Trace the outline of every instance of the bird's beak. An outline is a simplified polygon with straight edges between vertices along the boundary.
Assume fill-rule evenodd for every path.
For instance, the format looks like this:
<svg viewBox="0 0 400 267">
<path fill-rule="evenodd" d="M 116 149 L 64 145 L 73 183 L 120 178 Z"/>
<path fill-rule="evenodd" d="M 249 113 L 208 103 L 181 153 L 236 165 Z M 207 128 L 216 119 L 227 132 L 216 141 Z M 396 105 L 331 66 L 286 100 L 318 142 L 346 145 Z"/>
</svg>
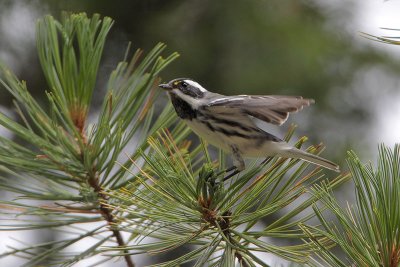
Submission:
<svg viewBox="0 0 400 267">
<path fill-rule="evenodd" d="M 168 84 L 160 84 L 159 87 L 165 90 L 172 90 L 172 86 L 171 86 Z"/>
</svg>

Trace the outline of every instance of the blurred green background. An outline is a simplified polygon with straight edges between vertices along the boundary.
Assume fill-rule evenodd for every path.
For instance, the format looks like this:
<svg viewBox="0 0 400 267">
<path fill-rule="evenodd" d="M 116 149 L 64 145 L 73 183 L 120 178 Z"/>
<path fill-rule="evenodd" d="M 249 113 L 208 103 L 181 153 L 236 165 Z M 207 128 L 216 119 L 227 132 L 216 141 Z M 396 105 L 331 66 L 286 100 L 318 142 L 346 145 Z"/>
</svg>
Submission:
<svg viewBox="0 0 400 267">
<path fill-rule="evenodd" d="M 383 142 L 389 143 L 400 138 L 400 119 L 389 115 L 399 111 L 400 97 L 398 90 L 400 68 L 399 57 L 381 49 L 383 45 L 361 37 L 356 26 L 352 25 L 357 9 L 362 8 L 362 1 L 339 1 L 327 6 L 322 1 L 274 0 L 249 0 L 227 1 L 198 0 L 178 1 L 153 0 L 137 1 L 117 0 L 113 1 L 51 0 L 19 1 L 1 0 L 0 8 L 0 59 L 12 67 L 21 79 L 27 80 L 29 88 L 40 98 L 46 88 L 35 50 L 34 21 L 46 13 L 59 18 L 61 11 L 96 13 L 113 18 L 115 22 L 106 48 L 98 84 L 100 98 L 109 73 L 124 56 L 127 45 L 131 41 L 134 48 L 143 48 L 146 52 L 159 41 L 168 44 L 168 52 L 178 51 L 181 57 L 165 70 L 162 77 L 165 81 L 179 77 L 189 77 L 197 81 L 209 90 L 223 94 L 278 94 L 299 95 L 316 99 L 316 105 L 290 117 L 288 124 L 281 128 L 265 125 L 267 130 L 282 136 L 291 122 L 299 124 L 297 135 L 310 137 L 310 144 L 322 142 L 328 146 L 323 156 L 345 165 L 346 150 L 353 149 L 363 158 L 372 160 L 378 143 Z M 7 110 L 11 105 L 11 98 L 3 89 L 0 93 L 1 110 Z"/>
</svg>

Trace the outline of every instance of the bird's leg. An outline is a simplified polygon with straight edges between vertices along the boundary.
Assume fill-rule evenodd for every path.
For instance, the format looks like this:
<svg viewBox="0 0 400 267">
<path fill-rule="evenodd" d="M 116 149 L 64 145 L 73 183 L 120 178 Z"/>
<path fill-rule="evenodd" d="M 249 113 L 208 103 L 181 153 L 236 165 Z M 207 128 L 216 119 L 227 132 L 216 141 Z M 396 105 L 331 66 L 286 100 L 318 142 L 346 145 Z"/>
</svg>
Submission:
<svg viewBox="0 0 400 267">
<path fill-rule="evenodd" d="M 240 172 L 237 168 L 233 170 L 230 174 L 223 178 L 223 181 L 225 181 L 229 179 L 237 174 L 241 172 L 241 170 Z"/>
<path fill-rule="evenodd" d="M 227 169 L 227 170 L 232 171 L 230 174 L 223 178 L 223 181 L 225 181 L 229 179 L 234 176 L 240 172 L 245 169 L 245 163 L 241 155 L 239 150 L 236 145 L 231 145 L 232 154 L 233 158 L 233 166 Z"/>
<path fill-rule="evenodd" d="M 236 166 L 232 166 L 227 168 L 226 169 L 221 171 L 216 174 L 217 177 L 223 174 L 223 173 L 227 173 L 235 170 L 238 168 Z"/>
</svg>

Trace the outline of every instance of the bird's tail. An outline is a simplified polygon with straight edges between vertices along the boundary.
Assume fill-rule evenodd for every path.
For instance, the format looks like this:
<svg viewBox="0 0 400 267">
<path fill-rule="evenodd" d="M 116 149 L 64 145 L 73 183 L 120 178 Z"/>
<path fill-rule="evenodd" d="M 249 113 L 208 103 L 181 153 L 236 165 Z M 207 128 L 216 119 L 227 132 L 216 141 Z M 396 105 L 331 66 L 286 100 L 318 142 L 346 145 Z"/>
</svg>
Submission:
<svg viewBox="0 0 400 267">
<path fill-rule="evenodd" d="M 289 147 L 289 148 L 282 150 L 279 152 L 279 156 L 291 158 L 301 159 L 303 160 L 317 165 L 340 173 L 340 169 L 338 165 L 328 160 L 318 156 L 301 150 L 293 147 Z"/>
</svg>

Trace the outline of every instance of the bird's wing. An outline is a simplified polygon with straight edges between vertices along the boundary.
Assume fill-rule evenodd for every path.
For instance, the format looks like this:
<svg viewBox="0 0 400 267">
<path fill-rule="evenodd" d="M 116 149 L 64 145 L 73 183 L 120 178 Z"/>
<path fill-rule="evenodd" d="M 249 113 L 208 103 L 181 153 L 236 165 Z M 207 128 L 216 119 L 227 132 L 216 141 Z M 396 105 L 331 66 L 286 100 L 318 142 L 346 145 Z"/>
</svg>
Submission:
<svg viewBox="0 0 400 267">
<path fill-rule="evenodd" d="M 301 110 L 304 106 L 308 106 L 315 101 L 312 99 L 305 99 L 300 96 L 290 96 L 268 95 L 263 96 L 259 95 L 247 96 L 249 95 L 239 95 L 237 96 L 222 96 L 212 101 L 205 107 L 208 111 L 217 113 L 234 112 L 239 112 L 243 114 L 249 115 L 266 122 L 278 125 L 281 125 L 288 119 L 289 113 L 293 113 Z"/>
</svg>

